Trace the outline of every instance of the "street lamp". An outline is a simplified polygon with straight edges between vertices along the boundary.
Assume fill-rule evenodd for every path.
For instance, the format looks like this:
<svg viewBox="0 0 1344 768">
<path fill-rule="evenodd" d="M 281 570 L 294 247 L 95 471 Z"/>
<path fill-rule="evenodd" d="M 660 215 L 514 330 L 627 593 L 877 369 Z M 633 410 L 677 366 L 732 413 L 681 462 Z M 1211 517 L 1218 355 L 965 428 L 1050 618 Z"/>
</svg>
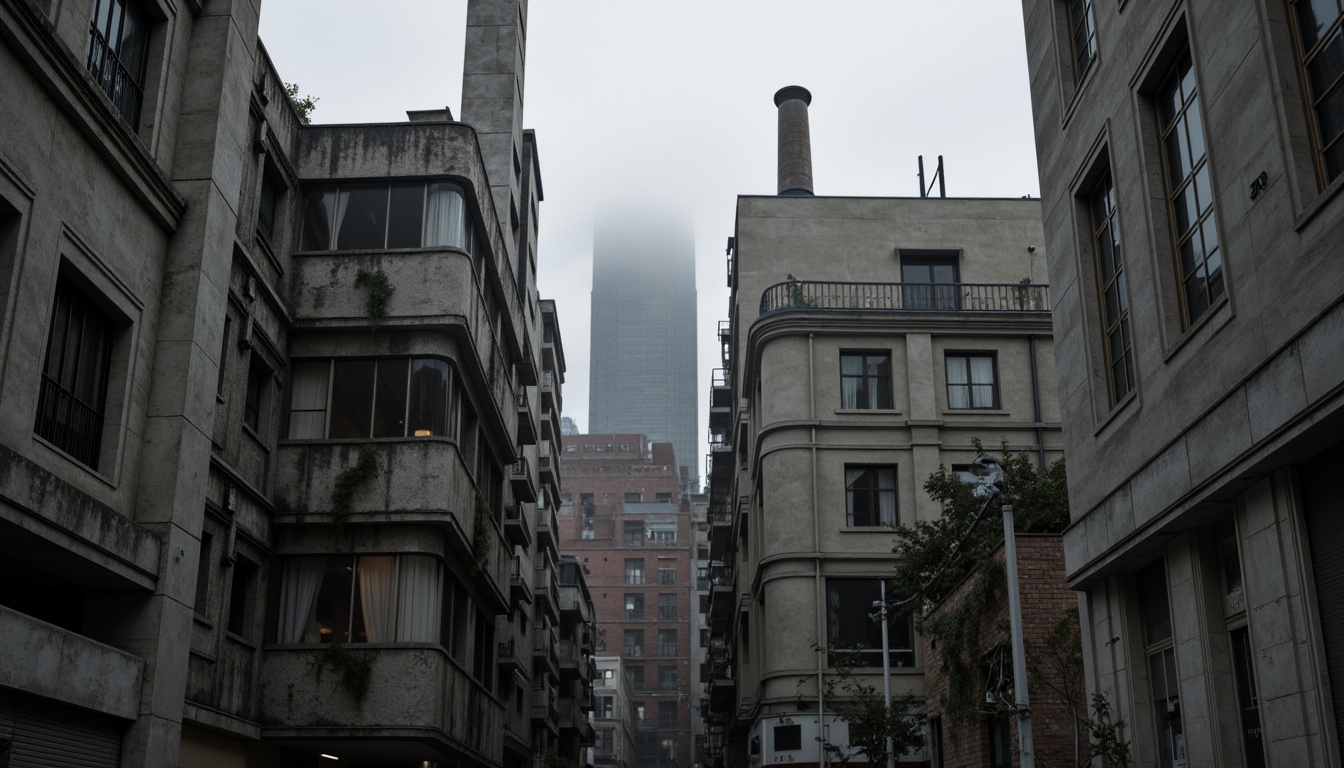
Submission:
<svg viewBox="0 0 1344 768">
<path fill-rule="evenodd" d="M 1030 706 L 1027 685 L 1027 674 L 1015 538 L 1015 526 L 1009 485 L 1005 469 L 998 460 L 982 452 L 971 463 L 971 472 L 989 481 L 983 486 L 989 493 L 986 504 L 995 496 L 1001 497 L 1005 545 L 1005 560 L 1009 601 L 1014 675 L 1014 694 L 1018 723 L 1019 764 L 1021 768 L 1035 768 Z"/>
<path fill-rule="evenodd" d="M 891 716 L 891 677 L 887 612 L 888 608 L 886 599 L 885 580 L 879 580 L 879 601 L 872 603 L 876 613 L 876 618 L 880 623 L 881 628 L 885 710 L 886 722 L 883 727 L 888 730 Z M 894 768 L 894 743 L 889 731 L 886 739 L 886 768 Z"/>
</svg>

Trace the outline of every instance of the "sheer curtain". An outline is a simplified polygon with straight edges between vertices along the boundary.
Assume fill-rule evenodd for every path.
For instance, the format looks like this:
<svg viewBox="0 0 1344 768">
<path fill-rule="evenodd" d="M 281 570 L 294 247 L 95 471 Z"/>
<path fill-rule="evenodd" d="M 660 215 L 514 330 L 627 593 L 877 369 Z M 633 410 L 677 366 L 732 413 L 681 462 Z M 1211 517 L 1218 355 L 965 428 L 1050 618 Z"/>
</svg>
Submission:
<svg viewBox="0 0 1344 768">
<path fill-rule="evenodd" d="M 277 642 L 284 644 L 320 641 L 312 621 L 316 594 L 326 567 L 326 557 L 298 557 L 285 560 L 282 575 Z"/>
<path fill-rule="evenodd" d="M 972 406 L 976 408 L 994 408 L 994 381 L 993 358 L 986 356 L 969 358 L 972 387 Z"/>
<path fill-rule="evenodd" d="M 290 384 L 291 400 L 288 438 L 293 439 L 321 439 L 325 437 L 326 406 L 330 368 L 330 361 L 296 362 L 293 366 Z"/>
<path fill-rule="evenodd" d="M 367 641 L 373 643 L 393 641 L 395 628 L 396 556 L 359 556 L 357 566 L 357 575 Z"/>
<path fill-rule="evenodd" d="M 881 469 L 876 472 L 878 490 L 877 494 L 879 519 L 880 524 L 892 525 L 897 522 L 896 510 L 895 471 L 891 469 Z"/>
<path fill-rule="evenodd" d="M 396 635 L 396 642 L 416 642 L 435 643 L 439 642 L 442 599 L 442 586 L 439 563 L 435 558 L 424 555 L 402 555 L 400 566 Z"/>
<path fill-rule="evenodd" d="M 466 249 L 468 244 L 466 234 L 466 214 L 464 197 L 456 185 L 445 183 L 431 183 L 428 187 L 423 245 L 427 247 L 442 246 L 449 246 Z"/>
<path fill-rule="evenodd" d="M 967 367 L 965 363 L 965 358 L 949 358 L 946 366 L 948 389 L 948 408 L 953 409 L 965 409 L 970 407 L 970 387 L 967 378 Z"/>
</svg>

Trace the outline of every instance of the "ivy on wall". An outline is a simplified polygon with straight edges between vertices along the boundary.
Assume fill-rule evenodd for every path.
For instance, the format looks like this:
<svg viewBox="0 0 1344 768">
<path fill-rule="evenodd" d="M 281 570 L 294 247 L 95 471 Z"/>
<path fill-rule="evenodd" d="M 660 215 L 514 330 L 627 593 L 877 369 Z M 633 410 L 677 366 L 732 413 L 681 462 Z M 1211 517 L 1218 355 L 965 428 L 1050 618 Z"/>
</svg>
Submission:
<svg viewBox="0 0 1344 768">
<path fill-rule="evenodd" d="M 338 474 L 333 484 L 331 499 L 333 521 L 339 531 L 343 531 L 350 512 L 354 493 L 362 485 L 375 477 L 378 470 L 378 450 L 372 443 L 360 446 L 357 462 L 352 466 L 348 467 Z"/>
<path fill-rule="evenodd" d="M 391 297 L 395 292 L 395 288 L 385 273 L 380 269 L 371 269 L 360 267 L 356 275 L 355 285 L 367 289 L 366 304 L 366 312 L 372 326 L 376 328 L 387 316 L 387 306 Z"/>
</svg>

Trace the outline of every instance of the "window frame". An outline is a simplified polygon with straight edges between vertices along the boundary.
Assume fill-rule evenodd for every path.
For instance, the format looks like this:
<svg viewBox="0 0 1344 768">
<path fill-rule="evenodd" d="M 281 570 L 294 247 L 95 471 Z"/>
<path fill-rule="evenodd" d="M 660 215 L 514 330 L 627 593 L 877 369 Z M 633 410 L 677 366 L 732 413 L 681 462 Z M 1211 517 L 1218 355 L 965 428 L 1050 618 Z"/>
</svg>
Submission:
<svg viewBox="0 0 1344 768">
<path fill-rule="evenodd" d="M 1000 378 L 997 365 L 998 354 L 997 350 L 957 350 L 944 350 L 944 391 L 948 411 L 985 411 L 1000 410 L 1002 406 L 999 382 Z M 988 386 L 984 383 L 975 381 L 973 375 L 972 359 L 989 359 L 992 378 L 988 385 L 991 389 L 992 399 L 990 405 L 976 405 L 976 388 Z M 966 378 L 966 384 L 952 384 L 950 373 L 953 359 L 962 359 Z M 954 387 L 966 387 L 966 407 L 958 407 L 953 405 L 952 391 Z"/>
<path fill-rule="evenodd" d="M 1134 359 L 1132 326 L 1124 262 L 1124 250 L 1120 238 L 1117 199 L 1111 172 L 1107 167 L 1087 197 L 1087 204 L 1097 290 L 1098 315 L 1101 322 L 1102 342 L 1108 389 L 1109 404 L 1112 408 L 1136 389 L 1137 377 Z M 1123 365 L 1126 376 L 1122 383 L 1116 375 L 1116 365 Z M 1107 261 L 1102 254 L 1108 246 L 1111 253 L 1109 273 L 1105 266 Z M 1117 355 L 1112 336 L 1118 334 L 1122 347 Z M 1108 291 L 1114 291 L 1116 312 L 1112 313 L 1112 303 L 1108 298 Z M 1103 238 L 1108 238 L 1109 244 L 1103 243 Z"/>
<path fill-rule="evenodd" d="M 852 655 L 861 663 L 854 665 L 861 668 L 882 668 L 880 636 L 881 628 L 867 618 L 872 602 L 876 601 L 880 593 L 878 577 L 828 577 L 826 581 L 827 639 L 828 654 L 837 652 Z M 912 613 L 896 614 L 892 611 L 889 615 L 888 649 L 892 667 L 916 668 L 918 664 L 916 649 L 917 639 L 914 630 Z M 836 623 L 842 618 L 831 614 L 842 610 L 843 606 L 832 605 L 832 587 L 839 584 L 845 584 L 853 588 L 861 584 L 871 585 L 871 600 L 851 594 L 848 599 L 860 601 L 856 604 L 862 607 L 860 623 L 849 622 L 842 626 Z M 852 645 L 839 645 L 838 641 L 850 642 L 854 639 L 837 637 L 837 631 L 843 632 L 845 628 L 852 629 L 857 626 L 862 626 L 866 634 L 871 633 L 875 646 L 869 646 L 862 642 Z M 902 633 L 908 640 L 908 647 L 896 647 L 895 641 Z M 834 661 L 828 658 L 828 664 L 834 666 Z"/>
<path fill-rule="evenodd" d="M 365 179 L 316 180 L 301 185 L 299 191 L 299 218 L 296 230 L 296 251 L 303 253 L 332 253 L 369 251 L 452 248 L 469 254 L 479 273 L 480 263 L 487 260 L 485 242 L 479 231 L 479 217 L 473 209 L 469 183 L 457 177 L 418 177 L 399 179 Z M 333 213 L 341 206 L 342 193 L 380 190 L 386 191 L 381 220 L 382 246 L 343 248 L 340 241 L 344 222 Z M 461 201 L 463 222 L 460 242 L 449 242 L 427 245 L 429 221 L 430 189 L 436 185 L 444 185 L 456 192 Z M 422 186 L 419 228 L 419 244 L 414 246 L 390 246 L 394 203 L 393 189 L 414 186 Z M 309 238 L 319 237 L 316 226 L 319 222 L 326 225 L 325 240 L 316 241 Z M 326 202 L 326 195 L 331 195 L 331 203 Z"/>
<path fill-rule="evenodd" d="M 39 365 L 39 384 L 33 433 L 68 457 L 95 472 L 100 473 L 108 435 L 108 395 L 112 391 L 113 375 L 112 363 L 120 325 L 90 293 L 64 272 L 59 271 L 53 291 L 47 329 L 47 340 Z M 82 329 L 75 341 L 78 345 L 74 361 L 67 360 L 70 328 L 70 322 L 78 309 L 81 328 L 87 328 L 90 318 L 102 328 L 100 336 L 92 341 L 100 345 L 99 359 L 85 361 L 83 351 L 86 341 Z M 63 410 L 68 414 L 70 406 L 60 407 L 65 399 L 77 404 L 97 423 L 91 425 L 92 432 L 83 439 L 69 432 L 69 423 L 60 423 L 59 412 Z M 52 346 L 56 339 L 59 319 L 63 337 L 56 369 L 53 376 Z M 81 383 L 85 362 L 95 366 L 92 378 Z M 67 372 L 67 364 L 74 364 L 74 374 Z M 92 391 L 79 394 L 76 390 L 92 387 Z M 67 385 L 64 381 L 71 376 L 75 379 Z M 58 318 L 63 309 L 64 317 Z"/>
<path fill-rule="evenodd" d="M 455 361 L 446 357 L 429 355 L 376 357 L 323 357 L 294 359 L 289 367 L 288 395 L 285 413 L 285 440 L 334 441 L 398 439 L 446 439 L 461 445 L 467 432 L 469 401 L 466 395 L 463 379 Z M 334 398 L 336 387 L 337 363 L 357 363 L 366 361 L 374 362 L 375 372 L 366 417 L 369 423 L 368 435 L 361 437 L 331 437 L 332 414 L 335 409 Z M 445 435 L 422 435 L 413 433 L 411 414 L 416 392 L 414 378 L 416 361 L 441 362 L 447 364 L 448 376 L 443 415 L 446 429 Z M 406 389 L 402 414 L 403 434 L 399 436 L 373 436 L 376 429 L 377 385 L 378 363 L 406 360 Z M 319 368 L 322 362 L 327 362 L 325 392 L 321 407 L 295 409 L 295 399 L 298 395 L 296 380 L 309 365 Z M 295 413 L 322 413 L 322 437 L 294 437 L 295 425 L 293 417 Z"/>
<path fill-rule="evenodd" d="M 894 385 L 893 356 L 891 350 L 875 350 L 841 349 L 839 355 L 840 409 L 845 410 L 894 410 Z M 853 404 L 847 403 L 846 392 L 846 380 L 859 380 Z M 870 358 L 880 362 L 885 360 L 886 373 L 869 373 Z M 858 359 L 860 374 L 845 373 L 847 360 L 853 360 Z M 873 387 L 877 391 L 871 396 L 863 396 L 871 392 L 869 387 Z M 885 380 L 885 391 L 881 388 Z M 863 403 L 877 403 L 871 406 Z"/>
<path fill-rule="evenodd" d="M 140 0 L 93 0 L 90 8 L 85 56 L 85 68 L 97 87 L 109 100 L 117 113 L 133 132 L 139 132 L 145 95 L 148 88 L 147 77 L 149 60 L 151 56 L 151 35 L 156 22 L 149 6 Z M 139 17 L 135 20 L 141 27 L 138 37 L 139 61 L 128 67 L 122 65 L 125 25 L 127 18 L 134 15 Z M 118 92 L 121 85 L 130 85 L 133 104 L 119 99 Z M 99 20 L 104 5 L 111 10 Z M 118 26 L 114 36 L 111 27 L 114 23 Z M 95 44 L 101 47 L 101 51 L 95 51 Z M 107 68 L 110 63 L 112 67 L 111 73 Z"/>
<path fill-rule="evenodd" d="M 1094 6 L 1095 0 L 1065 0 L 1068 23 L 1070 44 L 1075 83 L 1080 82 L 1095 63 L 1099 54 Z M 1079 31 L 1086 27 L 1087 51 L 1082 51 L 1079 47 Z M 1081 15 L 1076 13 L 1079 4 L 1083 6 Z M 1086 53 L 1086 61 L 1082 61 L 1083 53 Z"/>
<path fill-rule="evenodd" d="M 899 480 L 898 464 L 852 464 L 848 463 L 844 465 L 845 479 L 846 526 L 854 528 L 884 528 L 890 525 L 900 525 Z M 862 523 L 856 522 L 855 503 L 857 493 L 868 497 L 869 510 L 877 510 L 875 518 L 872 522 Z M 873 485 L 854 486 L 848 478 L 851 471 L 858 471 L 866 475 L 873 473 Z M 882 494 L 890 494 L 892 502 L 892 520 L 887 521 L 882 520 L 880 499 Z M 890 471 L 891 481 L 890 487 L 882 487 L 880 474 Z"/>
<path fill-rule="evenodd" d="M 452 575 L 447 563 L 440 557 L 426 552 L 387 552 L 362 551 L 350 553 L 326 554 L 300 553 L 281 556 L 275 560 L 270 581 L 270 603 L 267 607 L 268 640 L 277 645 L 291 646 L 345 644 L 369 644 L 367 626 L 362 628 L 362 639 L 356 639 L 356 619 L 363 620 L 359 582 L 360 558 L 393 558 L 392 593 L 392 625 L 393 639 L 378 641 L 376 645 L 419 643 L 429 642 L 441 646 L 454 658 L 459 658 L 465 637 L 459 634 L 469 613 L 465 593 Z M 397 613 L 400 609 L 403 564 L 406 557 L 425 558 L 434 563 L 439 600 L 436 605 L 438 629 L 433 640 L 396 640 L 395 636 L 400 630 Z M 288 562 L 306 560 L 323 560 L 323 570 L 314 587 L 310 605 L 304 617 L 298 640 L 288 642 L 283 636 L 282 596 L 289 573 Z M 338 595 L 346 604 L 344 634 L 336 628 L 326 633 L 322 632 L 320 617 L 327 576 L 334 562 L 339 569 L 339 559 L 349 560 L 348 598 Z M 319 636 L 316 643 L 304 639 L 310 629 Z"/>
<path fill-rule="evenodd" d="M 1294 55 L 1294 61 L 1301 90 L 1303 110 L 1305 114 L 1313 150 L 1312 155 L 1319 190 L 1324 190 L 1344 176 L 1344 129 L 1327 142 L 1321 133 L 1321 122 L 1317 105 L 1326 101 L 1326 97 L 1339 90 L 1344 88 L 1344 77 L 1338 78 L 1327 86 L 1325 96 L 1318 99 L 1313 92 L 1310 67 L 1325 50 L 1336 35 L 1344 35 L 1344 11 L 1322 32 L 1309 50 L 1303 39 L 1303 30 L 1297 9 L 1304 6 L 1303 0 L 1287 0 L 1287 13 Z M 1342 150 L 1340 158 L 1341 167 L 1331 176 L 1326 163 L 1326 156 L 1329 151 L 1337 148 Z M 1339 44 L 1344 45 L 1344 38 Z"/>
</svg>

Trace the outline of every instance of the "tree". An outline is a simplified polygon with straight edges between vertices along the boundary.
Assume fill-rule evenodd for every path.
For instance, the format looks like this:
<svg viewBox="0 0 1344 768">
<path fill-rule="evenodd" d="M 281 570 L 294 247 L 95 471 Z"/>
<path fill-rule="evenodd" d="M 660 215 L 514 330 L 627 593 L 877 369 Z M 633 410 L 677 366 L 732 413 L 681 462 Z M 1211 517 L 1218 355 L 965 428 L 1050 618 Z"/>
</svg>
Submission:
<svg viewBox="0 0 1344 768">
<path fill-rule="evenodd" d="M 922 707 L 919 700 L 908 694 L 893 698 L 891 706 L 886 706 L 884 694 L 870 681 L 872 677 L 855 674 L 854 669 L 859 663 L 859 652 L 820 647 L 814 643 L 813 650 L 826 652 L 834 672 L 824 677 L 823 693 L 833 712 L 848 722 L 848 743 L 834 742 L 823 737 L 818 737 L 831 765 L 846 768 L 861 754 L 871 766 L 885 765 L 887 757 L 887 739 L 891 739 L 894 755 L 899 755 L 924 744 Z M 806 676 L 799 680 L 800 687 L 813 678 Z"/>
<path fill-rule="evenodd" d="M 287 95 L 301 122 L 306 125 L 311 123 L 311 115 L 320 99 L 310 96 L 299 97 L 299 86 L 295 83 L 285 83 L 284 87 Z"/>
</svg>

